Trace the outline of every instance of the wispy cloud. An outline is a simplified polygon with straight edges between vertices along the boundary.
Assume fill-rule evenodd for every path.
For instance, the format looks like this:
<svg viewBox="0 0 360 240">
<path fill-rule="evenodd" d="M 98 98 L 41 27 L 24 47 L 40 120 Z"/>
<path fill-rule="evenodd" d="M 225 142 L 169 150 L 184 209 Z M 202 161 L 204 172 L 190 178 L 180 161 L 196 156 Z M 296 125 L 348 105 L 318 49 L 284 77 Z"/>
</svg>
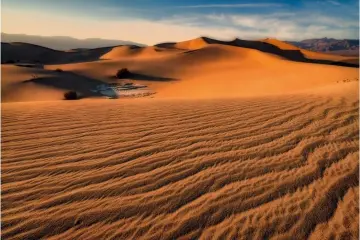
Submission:
<svg viewBox="0 0 360 240">
<path fill-rule="evenodd" d="M 2 9 L 3 24 L 2 28 L 4 32 L 13 33 L 25 33 L 39 35 L 64 35 L 82 38 L 100 37 L 100 38 L 128 40 L 145 43 L 150 45 L 166 41 L 180 41 L 202 36 L 206 36 L 224 40 L 230 40 L 236 37 L 244 39 L 252 39 L 273 37 L 284 40 L 300 40 L 310 38 L 328 37 L 335 38 L 358 38 L 358 15 L 354 16 L 354 11 L 358 14 L 356 9 L 351 8 L 346 15 L 333 11 L 322 11 L 318 9 L 300 9 L 292 12 L 282 8 L 277 8 L 270 11 L 256 11 L 256 13 L 249 11 L 228 12 L 224 11 L 207 11 L 179 11 L 153 17 L 153 13 L 149 16 L 145 14 L 137 16 L 133 11 L 122 8 L 117 8 L 122 14 L 111 14 L 112 9 L 101 9 L 106 12 L 106 16 L 116 16 L 96 19 L 92 17 L 70 17 L 37 10 Z M 338 9 L 335 5 L 325 5 L 327 10 Z M 221 4 L 223 7 L 235 6 L 233 4 Z M 212 4 L 207 6 L 216 6 L 220 4 Z M 251 6 L 259 6 L 259 4 L 251 4 Z M 343 4 L 338 8 L 345 8 Z M 50 22 L 52 27 L 48 28 Z M 237 4 L 243 7 L 244 4 Z M 196 5 L 197 7 L 206 5 Z M 124 14 L 129 11 L 128 15 Z"/>
<path fill-rule="evenodd" d="M 283 6 L 283 4 L 273 3 L 258 3 L 252 4 L 248 3 L 250 4 L 212 4 L 194 5 L 175 6 L 172 8 L 253 8 L 272 7 L 279 7 Z"/>
<path fill-rule="evenodd" d="M 328 0 L 327 2 L 334 5 L 338 6 L 342 4 L 334 0 Z"/>
</svg>

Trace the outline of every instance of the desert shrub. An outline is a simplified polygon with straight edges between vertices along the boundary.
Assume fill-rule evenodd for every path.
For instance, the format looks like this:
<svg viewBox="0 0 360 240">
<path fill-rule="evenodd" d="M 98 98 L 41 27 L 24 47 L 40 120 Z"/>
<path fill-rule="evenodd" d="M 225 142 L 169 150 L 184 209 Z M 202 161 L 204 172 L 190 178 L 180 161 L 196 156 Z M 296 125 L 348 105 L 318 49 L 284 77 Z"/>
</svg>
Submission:
<svg viewBox="0 0 360 240">
<path fill-rule="evenodd" d="M 63 70 L 59 68 L 58 68 L 54 71 L 57 72 L 63 72 Z"/>
<path fill-rule="evenodd" d="M 116 77 L 120 79 L 123 78 L 127 78 L 131 75 L 130 71 L 126 68 L 121 68 L 123 69 L 118 70 L 116 74 Z"/>
<path fill-rule="evenodd" d="M 76 91 L 67 91 L 69 92 L 65 92 L 64 95 L 64 99 L 67 100 L 74 100 L 78 99 L 79 96 L 78 95 Z"/>
</svg>

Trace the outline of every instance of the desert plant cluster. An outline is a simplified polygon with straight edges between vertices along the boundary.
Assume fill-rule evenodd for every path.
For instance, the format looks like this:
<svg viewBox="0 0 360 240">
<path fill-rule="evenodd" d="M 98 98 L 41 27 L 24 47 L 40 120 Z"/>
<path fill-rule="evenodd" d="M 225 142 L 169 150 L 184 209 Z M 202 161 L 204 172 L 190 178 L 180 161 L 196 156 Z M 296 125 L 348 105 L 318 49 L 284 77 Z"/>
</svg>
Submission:
<svg viewBox="0 0 360 240">
<path fill-rule="evenodd" d="M 79 97 L 78 93 L 75 91 L 68 91 L 64 93 L 64 99 L 67 100 L 77 100 Z"/>
<path fill-rule="evenodd" d="M 126 68 L 121 68 L 123 69 L 118 70 L 116 74 L 116 77 L 119 79 L 127 78 L 131 76 L 131 72 Z"/>
</svg>

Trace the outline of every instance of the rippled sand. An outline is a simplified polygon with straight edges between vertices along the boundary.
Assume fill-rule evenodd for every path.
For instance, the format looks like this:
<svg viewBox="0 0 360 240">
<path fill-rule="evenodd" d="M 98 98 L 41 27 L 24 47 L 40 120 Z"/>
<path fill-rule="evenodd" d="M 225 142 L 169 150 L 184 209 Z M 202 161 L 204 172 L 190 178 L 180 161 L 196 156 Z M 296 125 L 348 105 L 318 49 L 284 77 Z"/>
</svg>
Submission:
<svg viewBox="0 0 360 240">
<path fill-rule="evenodd" d="M 271 239 L 357 239 L 359 234 L 358 227 L 358 183 L 359 177 L 358 98 L 346 95 L 298 94 L 286 96 L 219 100 L 160 100 L 156 99 L 136 100 L 96 100 L 65 102 L 12 103 L 2 104 L 2 239 Z"/>
</svg>

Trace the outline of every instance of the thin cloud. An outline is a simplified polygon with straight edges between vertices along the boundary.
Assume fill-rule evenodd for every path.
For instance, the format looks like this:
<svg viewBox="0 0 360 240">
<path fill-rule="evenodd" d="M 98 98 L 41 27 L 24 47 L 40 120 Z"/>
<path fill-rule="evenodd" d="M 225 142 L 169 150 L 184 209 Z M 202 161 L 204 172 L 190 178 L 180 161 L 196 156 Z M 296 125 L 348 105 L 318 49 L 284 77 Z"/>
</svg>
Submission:
<svg viewBox="0 0 360 240">
<path fill-rule="evenodd" d="M 206 36 L 223 40 L 230 40 L 236 37 L 244 39 L 254 39 L 272 37 L 284 40 L 296 40 L 321 37 L 342 38 L 358 38 L 358 20 L 352 17 L 334 16 L 327 14 L 312 13 L 306 12 L 306 19 L 303 12 L 299 11 L 295 13 L 279 12 L 264 14 L 211 14 L 183 13 L 169 17 L 157 19 L 152 19 L 129 17 L 118 19 L 114 18 L 108 19 L 76 18 L 44 12 L 20 10 L 3 9 L 2 14 L 3 20 L 2 31 L 9 33 L 23 33 L 35 35 L 54 36 L 71 36 L 82 39 L 87 38 L 124 39 L 150 45 L 162 42 L 168 42 L 180 41 L 195 38 L 199 36 Z M 52 28 L 49 28 L 48 22 L 51 22 Z M 26 20 L 26 25 L 22 24 Z"/>
<path fill-rule="evenodd" d="M 271 3 L 260 3 L 256 4 L 212 4 L 194 5 L 176 6 L 172 8 L 252 8 L 271 7 L 279 7 L 283 6 L 283 4 Z"/>
<path fill-rule="evenodd" d="M 334 0 L 328 0 L 327 2 L 334 5 L 338 6 L 341 5 L 340 3 Z"/>
</svg>

